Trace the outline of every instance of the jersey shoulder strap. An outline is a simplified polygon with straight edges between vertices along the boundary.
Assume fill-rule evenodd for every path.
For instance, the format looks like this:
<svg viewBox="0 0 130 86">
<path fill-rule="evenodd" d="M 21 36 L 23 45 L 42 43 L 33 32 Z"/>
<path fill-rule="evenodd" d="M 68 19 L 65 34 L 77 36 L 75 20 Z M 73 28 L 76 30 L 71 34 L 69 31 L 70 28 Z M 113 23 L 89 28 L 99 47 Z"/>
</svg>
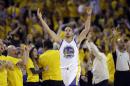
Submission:
<svg viewBox="0 0 130 86">
<path fill-rule="evenodd" d="M 63 38 L 60 43 L 58 44 L 60 44 L 59 49 L 60 49 L 63 42 Z"/>
</svg>

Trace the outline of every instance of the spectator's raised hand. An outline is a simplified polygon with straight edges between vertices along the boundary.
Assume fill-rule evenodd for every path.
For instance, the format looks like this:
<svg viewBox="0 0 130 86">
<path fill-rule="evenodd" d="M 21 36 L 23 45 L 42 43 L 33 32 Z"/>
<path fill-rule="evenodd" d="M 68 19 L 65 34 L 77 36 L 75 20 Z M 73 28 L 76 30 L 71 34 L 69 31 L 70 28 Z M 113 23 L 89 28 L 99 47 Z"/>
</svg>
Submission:
<svg viewBox="0 0 130 86">
<path fill-rule="evenodd" d="M 113 35 L 117 36 L 118 35 L 121 33 L 117 30 L 119 27 L 118 25 L 117 27 L 113 28 L 112 31 Z"/>
</svg>

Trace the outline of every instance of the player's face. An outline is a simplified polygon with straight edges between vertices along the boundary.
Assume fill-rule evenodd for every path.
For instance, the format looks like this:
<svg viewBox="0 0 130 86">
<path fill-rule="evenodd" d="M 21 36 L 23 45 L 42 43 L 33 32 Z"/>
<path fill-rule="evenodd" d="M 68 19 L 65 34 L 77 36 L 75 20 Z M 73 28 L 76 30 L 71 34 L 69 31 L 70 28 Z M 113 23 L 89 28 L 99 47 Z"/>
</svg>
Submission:
<svg viewBox="0 0 130 86">
<path fill-rule="evenodd" d="M 66 27 L 65 30 L 65 37 L 68 38 L 73 36 L 73 32 L 72 28 L 68 27 Z"/>
<path fill-rule="evenodd" d="M 37 58 L 38 53 L 37 55 L 37 51 L 36 47 L 33 51 L 33 57 L 36 58 Z"/>
</svg>

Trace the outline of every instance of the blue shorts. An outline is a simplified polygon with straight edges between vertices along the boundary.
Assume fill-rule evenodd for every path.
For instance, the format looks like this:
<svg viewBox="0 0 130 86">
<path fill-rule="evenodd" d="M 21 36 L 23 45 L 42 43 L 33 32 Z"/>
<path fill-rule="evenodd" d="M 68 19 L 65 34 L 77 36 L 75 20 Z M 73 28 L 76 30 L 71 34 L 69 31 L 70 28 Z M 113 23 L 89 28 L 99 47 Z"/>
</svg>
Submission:
<svg viewBox="0 0 130 86">
<path fill-rule="evenodd" d="M 76 80 L 76 77 L 69 86 L 80 86 L 79 81 Z"/>
</svg>

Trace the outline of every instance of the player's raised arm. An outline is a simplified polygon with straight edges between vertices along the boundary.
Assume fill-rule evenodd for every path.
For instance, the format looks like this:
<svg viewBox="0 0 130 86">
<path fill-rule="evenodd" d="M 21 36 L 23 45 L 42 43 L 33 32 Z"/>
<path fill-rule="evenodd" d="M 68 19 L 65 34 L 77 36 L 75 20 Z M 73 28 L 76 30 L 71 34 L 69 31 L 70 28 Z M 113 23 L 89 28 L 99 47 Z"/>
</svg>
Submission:
<svg viewBox="0 0 130 86">
<path fill-rule="evenodd" d="M 91 18 L 92 10 L 90 7 L 87 7 L 87 19 L 85 23 L 85 28 L 80 34 L 78 37 L 78 43 L 81 43 L 86 37 L 86 36 L 88 33 L 90 29 Z"/>
<path fill-rule="evenodd" d="M 38 8 L 37 13 L 38 17 L 43 27 L 51 37 L 54 41 L 60 43 L 61 41 L 60 37 L 56 35 L 56 33 L 49 28 L 49 27 L 43 19 L 42 16 L 41 12 L 40 12 Z"/>
</svg>

